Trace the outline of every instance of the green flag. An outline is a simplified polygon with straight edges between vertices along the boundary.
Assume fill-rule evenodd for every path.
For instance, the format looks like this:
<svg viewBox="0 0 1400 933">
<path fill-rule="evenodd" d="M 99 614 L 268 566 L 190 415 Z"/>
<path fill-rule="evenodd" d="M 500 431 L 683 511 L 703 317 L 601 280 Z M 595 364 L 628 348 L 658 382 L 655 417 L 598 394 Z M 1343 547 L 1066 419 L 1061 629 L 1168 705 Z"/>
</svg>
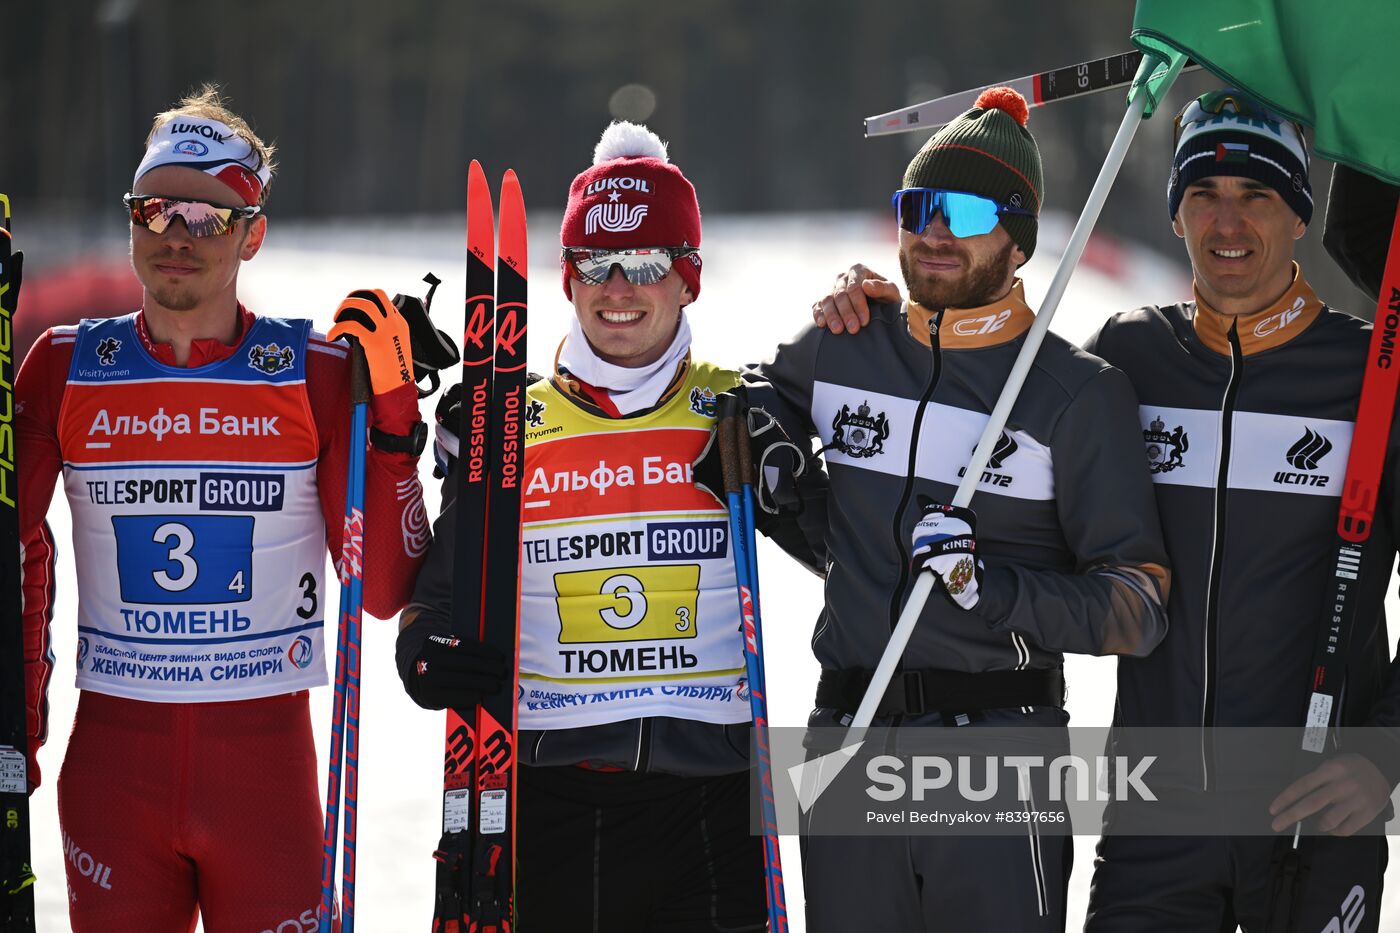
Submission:
<svg viewBox="0 0 1400 933">
<path fill-rule="evenodd" d="M 1132 39 L 1144 52 L 1164 56 L 1173 50 L 1187 55 L 1230 84 L 1244 90 L 1277 111 L 1314 128 L 1314 152 L 1400 185 L 1400 68 L 1395 64 L 1400 27 L 1400 1 L 1390 0 L 1137 0 Z"/>
</svg>

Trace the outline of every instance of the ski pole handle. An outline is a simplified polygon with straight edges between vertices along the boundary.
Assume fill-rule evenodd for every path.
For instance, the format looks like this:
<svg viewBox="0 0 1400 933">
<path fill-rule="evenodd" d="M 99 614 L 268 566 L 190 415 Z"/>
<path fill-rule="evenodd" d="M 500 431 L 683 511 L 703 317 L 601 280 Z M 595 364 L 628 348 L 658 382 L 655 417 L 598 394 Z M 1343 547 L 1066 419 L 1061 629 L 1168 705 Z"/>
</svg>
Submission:
<svg viewBox="0 0 1400 933">
<path fill-rule="evenodd" d="M 349 353 L 351 388 L 351 406 L 367 403 L 372 395 L 370 376 L 366 357 L 363 348 L 357 339 L 346 337 L 349 344 Z"/>
<path fill-rule="evenodd" d="M 758 481 L 754 474 L 752 455 L 752 447 L 750 443 L 749 412 L 741 409 L 736 415 L 733 425 L 733 441 L 737 449 L 738 469 L 740 487 L 756 485 Z"/>
<path fill-rule="evenodd" d="M 740 440 L 740 422 L 743 417 L 738 400 L 731 395 L 721 395 L 719 401 L 716 437 L 719 446 L 723 488 L 726 495 L 740 493 L 743 484 L 739 450 L 746 449 L 747 445 Z"/>
</svg>

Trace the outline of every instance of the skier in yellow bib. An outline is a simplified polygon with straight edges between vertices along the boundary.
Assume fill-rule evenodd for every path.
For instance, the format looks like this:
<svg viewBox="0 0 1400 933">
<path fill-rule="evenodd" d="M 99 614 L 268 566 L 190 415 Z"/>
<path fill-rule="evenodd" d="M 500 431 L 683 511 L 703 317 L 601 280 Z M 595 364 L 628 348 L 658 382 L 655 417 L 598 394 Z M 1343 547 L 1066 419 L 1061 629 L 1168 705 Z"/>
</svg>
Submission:
<svg viewBox="0 0 1400 933">
<path fill-rule="evenodd" d="M 692 467 L 715 428 L 716 397 L 739 384 L 737 372 L 692 359 L 686 308 L 700 293 L 700 215 L 694 187 L 666 156 L 665 144 L 644 127 L 616 122 L 602 135 L 593 164 L 573 181 L 561 232 L 563 284 L 577 315 L 548 377 L 528 388 L 521 566 L 517 910 L 524 925 L 549 930 L 667 931 L 762 930 L 766 922 L 760 840 L 749 834 L 749 706 L 727 510 L 693 482 Z M 396 655 L 409 696 L 426 708 L 468 708 L 509 678 L 508 661 L 485 644 L 450 638 L 455 503 L 446 498 L 432 548 L 404 619 Z M 457 417 L 440 416 L 437 451 L 444 473 L 455 468 Z"/>
</svg>

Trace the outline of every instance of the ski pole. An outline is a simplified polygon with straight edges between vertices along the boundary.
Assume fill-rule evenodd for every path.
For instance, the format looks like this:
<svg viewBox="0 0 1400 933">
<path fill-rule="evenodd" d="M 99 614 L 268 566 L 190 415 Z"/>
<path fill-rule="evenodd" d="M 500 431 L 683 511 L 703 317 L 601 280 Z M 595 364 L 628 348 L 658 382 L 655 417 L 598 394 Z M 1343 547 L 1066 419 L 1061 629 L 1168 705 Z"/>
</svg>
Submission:
<svg viewBox="0 0 1400 933">
<path fill-rule="evenodd" d="M 951 505 L 965 507 L 970 503 L 977 483 L 998 441 L 1072 274 L 1077 265 L 1148 104 L 1148 93 L 1131 94 L 1126 112 L 1081 215 L 1076 224 L 1045 296 L 958 486 Z M 805 811 L 837 775 L 859 747 L 901 659 L 936 581 L 932 571 L 920 571 L 842 744 L 842 748 L 788 769 L 797 787 L 800 806 Z M 1173 61 L 1157 93 L 1162 95 L 1178 74 L 1184 59 Z"/>
<path fill-rule="evenodd" d="M 744 650 L 760 796 L 760 826 L 762 831 L 765 880 L 770 933 L 785 933 L 788 927 L 773 788 L 762 642 L 753 504 L 752 465 L 745 414 L 738 411 L 738 401 L 725 395 L 721 402 L 717 431 L 728 511 L 739 602 L 743 622 Z"/>
<path fill-rule="evenodd" d="M 364 496 L 368 396 L 370 392 L 365 356 L 357 341 L 350 340 L 352 418 L 346 489 L 346 505 L 340 566 L 341 585 L 335 691 L 328 770 L 325 830 L 323 840 L 322 900 L 319 918 L 319 933 L 330 933 L 334 914 L 334 881 L 337 837 L 342 793 L 344 797 L 344 836 L 342 933 L 353 931 L 358 787 L 360 646 L 363 572 Z"/>
</svg>

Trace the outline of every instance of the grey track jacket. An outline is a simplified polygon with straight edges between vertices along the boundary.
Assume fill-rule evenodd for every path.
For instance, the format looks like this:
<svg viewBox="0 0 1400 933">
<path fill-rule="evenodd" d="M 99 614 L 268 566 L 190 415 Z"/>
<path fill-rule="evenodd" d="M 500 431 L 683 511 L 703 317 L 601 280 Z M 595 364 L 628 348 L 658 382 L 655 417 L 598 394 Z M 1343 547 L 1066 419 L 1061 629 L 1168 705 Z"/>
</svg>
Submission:
<svg viewBox="0 0 1400 933">
<path fill-rule="evenodd" d="M 1163 638 L 1169 573 L 1136 420 L 1134 391 L 1124 374 L 1051 334 L 1043 345 L 974 499 L 979 552 L 987 567 L 977 608 L 964 612 L 936 591 L 928 602 L 904 658 L 904 668 L 971 672 L 1059 667 L 1062 652 L 1145 655 Z M 935 358 L 929 344 L 914 338 L 899 305 L 875 305 L 868 327 L 851 336 L 808 327 L 749 376 L 768 381 L 789 411 L 805 413 L 807 433 L 823 444 L 829 477 L 826 600 L 811 643 L 824 669 L 874 669 L 913 582 L 909 553 L 912 528 L 921 516 L 920 496 L 948 503 L 1033 319 L 1018 283 L 1006 299 L 987 308 L 947 310 L 940 328 L 942 373 L 926 401 Z M 916 332 L 927 335 L 926 310 L 911 305 Z"/>
<path fill-rule="evenodd" d="M 1086 346 L 1126 373 L 1138 391 L 1142 428 L 1174 574 L 1169 635 L 1152 656 L 1120 660 L 1117 722 L 1127 726 L 1302 726 L 1315 641 L 1323 622 L 1338 511 L 1370 336 L 1370 325 L 1322 305 L 1299 273 L 1292 288 L 1272 307 L 1233 319 L 1192 303 L 1140 309 L 1114 316 Z M 1341 720 L 1344 725 L 1400 725 L 1400 669 L 1391 663 L 1383 605 L 1400 534 L 1400 504 L 1396 499 L 1397 433 L 1392 428 L 1372 536 L 1364 550 Z M 1399 751 L 1393 759 L 1377 762 L 1393 784 L 1400 780 Z"/>
</svg>

